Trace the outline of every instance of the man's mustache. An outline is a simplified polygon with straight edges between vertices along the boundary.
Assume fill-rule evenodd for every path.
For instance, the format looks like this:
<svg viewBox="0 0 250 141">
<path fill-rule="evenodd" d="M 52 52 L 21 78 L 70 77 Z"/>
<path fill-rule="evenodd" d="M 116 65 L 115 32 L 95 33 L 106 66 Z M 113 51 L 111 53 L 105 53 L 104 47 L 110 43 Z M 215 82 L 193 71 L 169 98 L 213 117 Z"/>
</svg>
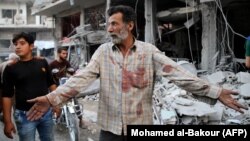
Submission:
<svg viewBox="0 0 250 141">
<path fill-rule="evenodd" d="M 118 35 L 114 33 L 109 33 L 109 36 L 112 37 L 118 37 Z"/>
</svg>

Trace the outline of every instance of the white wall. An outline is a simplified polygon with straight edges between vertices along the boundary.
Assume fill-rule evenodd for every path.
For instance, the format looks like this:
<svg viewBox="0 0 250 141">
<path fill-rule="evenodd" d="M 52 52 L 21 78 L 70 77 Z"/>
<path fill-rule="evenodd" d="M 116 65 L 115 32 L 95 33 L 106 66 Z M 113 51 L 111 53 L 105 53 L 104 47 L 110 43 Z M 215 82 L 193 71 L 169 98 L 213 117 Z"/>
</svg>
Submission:
<svg viewBox="0 0 250 141">
<path fill-rule="evenodd" d="M 22 10 L 22 14 L 19 15 L 22 17 L 24 24 L 28 23 L 27 22 L 27 9 L 26 4 L 24 4 L 22 3 L 18 5 L 17 3 L 1 3 L 0 8 L 0 19 L 4 19 L 2 17 L 2 9 L 13 9 L 17 10 L 17 14 L 18 12 L 18 7 L 19 5 L 19 9 Z"/>
<path fill-rule="evenodd" d="M 45 27 L 52 28 L 53 26 L 52 18 L 40 18 L 40 16 L 36 16 L 33 18 L 29 17 L 31 16 L 31 14 L 28 9 L 32 7 L 28 7 L 26 3 L 19 3 L 11 2 L 5 3 L 1 2 L 0 7 L 0 28 L 2 24 L 3 25 L 32 25 L 41 26 Z M 13 21 L 12 19 L 2 18 L 2 9 L 15 9 L 17 12 L 19 7 L 20 10 L 22 10 L 22 13 L 20 13 L 21 21 L 19 17 L 18 19 L 20 20 L 15 20 Z M 41 19 L 45 19 L 46 20 L 41 20 Z M 30 20 L 33 19 L 35 20 Z M 29 22 L 28 20 L 29 18 Z"/>
</svg>

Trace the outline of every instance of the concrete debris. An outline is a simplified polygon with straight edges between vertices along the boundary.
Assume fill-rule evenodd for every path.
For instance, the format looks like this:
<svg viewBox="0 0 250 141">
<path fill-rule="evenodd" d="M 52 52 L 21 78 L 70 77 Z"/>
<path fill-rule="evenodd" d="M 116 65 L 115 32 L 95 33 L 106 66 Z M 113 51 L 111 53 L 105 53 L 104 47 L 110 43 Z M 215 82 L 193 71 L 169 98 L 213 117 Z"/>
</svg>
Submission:
<svg viewBox="0 0 250 141">
<path fill-rule="evenodd" d="M 181 66 L 185 69 L 192 73 L 193 74 L 197 76 L 197 70 L 194 64 L 191 63 L 187 61 L 183 60 L 182 61 L 178 61 L 177 64 Z"/>
<path fill-rule="evenodd" d="M 181 119 L 182 123 L 185 125 L 190 125 L 194 123 L 195 122 L 193 117 L 189 116 L 183 116 Z"/>
<path fill-rule="evenodd" d="M 241 121 L 237 119 L 229 119 L 225 121 L 227 122 L 225 123 L 230 124 L 236 124 L 240 125 L 241 123 Z"/>
<path fill-rule="evenodd" d="M 183 106 L 189 106 L 194 105 L 194 101 L 180 97 L 177 97 L 174 102 L 175 102 L 175 104 Z"/>
<path fill-rule="evenodd" d="M 207 76 L 208 81 L 213 84 L 220 84 L 226 81 L 226 79 L 225 74 L 221 71 L 217 71 L 219 72 L 216 72 L 212 74 Z"/>
<path fill-rule="evenodd" d="M 161 124 L 169 124 L 174 125 L 177 121 L 177 117 L 176 119 L 177 113 L 173 110 L 162 109 L 160 112 L 162 113 L 160 113 L 161 119 Z"/>
<path fill-rule="evenodd" d="M 225 109 L 224 105 L 219 102 L 217 103 L 213 106 L 213 108 L 216 112 L 212 114 L 210 114 L 208 115 L 210 123 L 213 124 L 214 123 L 218 123 L 219 120 L 220 122 L 223 116 L 224 111 L 224 107 Z"/>
<path fill-rule="evenodd" d="M 238 82 L 243 83 L 250 83 L 250 74 L 246 72 L 240 72 L 236 74 Z"/>
<path fill-rule="evenodd" d="M 194 116 L 198 116 L 199 117 L 208 115 L 217 112 L 207 104 L 202 102 L 197 101 L 189 100 L 191 102 L 188 102 L 193 104 L 191 105 L 180 105 L 176 103 L 176 102 L 175 100 L 172 106 L 176 109 L 177 113 L 181 116 L 182 115 Z M 188 99 L 185 100 L 188 101 Z M 177 99 L 179 99 L 178 97 Z"/>
<path fill-rule="evenodd" d="M 88 137 L 88 141 L 95 141 L 93 139 Z"/>
<path fill-rule="evenodd" d="M 236 82 L 237 81 L 237 77 L 233 72 L 227 71 L 225 71 L 223 72 L 226 78 L 226 81 L 230 83 Z"/>
<path fill-rule="evenodd" d="M 154 117 L 156 114 L 159 118 L 154 118 L 154 124 L 181 124 L 185 125 L 212 124 L 223 124 L 221 125 L 230 124 L 250 124 L 250 110 L 246 111 L 242 114 L 220 103 L 220 101 L 205 97 L 197 96 L 183 90 L 172 83 L 169 82 L 166 78 L 162 77 L 157 77 L 154 92 L 153 99 L 154 109 Z M 201 78 L 207 80 L 211 83 L 218 85 L 224 88 L 239 92 L 241 94 L 233 96 L 241 104 L 249 108 L 250 102 L 250 96 L 249 91 L 250 83 L 246 83 L 248 82 L 246 78 L 249 76 L 249 73 L 242 72 L 235 74 L 229 71 L 219 71 L 209 75 L 204 74 Z"/>
<path fill-rule="evenodd" d="M 242 84 L 244 85 L 240 86 L 240 95 L 244 97 L 245 98 L 250 98 L 250 94 L 249 90 L 250 86 L 250 83 L 246 83 L 248 84 Z"/>
</svg>

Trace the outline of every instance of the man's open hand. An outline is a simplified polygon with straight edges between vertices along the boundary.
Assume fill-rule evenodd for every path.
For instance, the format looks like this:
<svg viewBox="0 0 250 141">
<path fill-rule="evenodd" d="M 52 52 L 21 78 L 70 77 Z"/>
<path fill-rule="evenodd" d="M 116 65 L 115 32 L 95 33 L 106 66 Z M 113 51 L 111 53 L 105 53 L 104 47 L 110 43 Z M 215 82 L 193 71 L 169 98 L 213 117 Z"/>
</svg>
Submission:
<svg viewBox="0 0 250 141">
<path fill-rule="evenodd" d="M 50 108 L 50 104 L 46 96 L 42 96 L 32 99 L 26 101 L 30 103 L 35 103 L 30 109 L 27 113 L 27 119 L 31 121 L 37 120 L 41 118 L 49 109 Z"/>
<path fill-rule="evenodd" d="M 248 108 L 238 103 L 238 101 L 234 99 L 231 95 L 231 94 L 235 95 L 239 94 L 237 92 L 225 89 L 223 89 L 219 97 L 219 101 L 220 101 L 225 105 L 241 113 L 245 113 L 242 110 L 242 108 L 248 110 Z"/>
</svg>

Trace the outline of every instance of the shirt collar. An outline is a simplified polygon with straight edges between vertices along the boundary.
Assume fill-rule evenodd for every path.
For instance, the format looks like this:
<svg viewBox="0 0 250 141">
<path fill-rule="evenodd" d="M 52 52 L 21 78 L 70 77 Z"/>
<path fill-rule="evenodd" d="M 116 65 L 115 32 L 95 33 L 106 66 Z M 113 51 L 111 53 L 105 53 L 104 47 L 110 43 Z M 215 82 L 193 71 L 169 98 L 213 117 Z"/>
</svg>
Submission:
<svg viewBox="0 0 250 141">
<path fill-rule="evenodd" d="M 132 51 L 136 51 L 137 45 L 138 39 L 137 41 L 134 37 L 134 41 L 133 45 L 130 50 Z M 118 48 L 115 44 L 111 42 L 112 49 L 113 51 L 117 51 L 118 49 Z"/>
</svg>

